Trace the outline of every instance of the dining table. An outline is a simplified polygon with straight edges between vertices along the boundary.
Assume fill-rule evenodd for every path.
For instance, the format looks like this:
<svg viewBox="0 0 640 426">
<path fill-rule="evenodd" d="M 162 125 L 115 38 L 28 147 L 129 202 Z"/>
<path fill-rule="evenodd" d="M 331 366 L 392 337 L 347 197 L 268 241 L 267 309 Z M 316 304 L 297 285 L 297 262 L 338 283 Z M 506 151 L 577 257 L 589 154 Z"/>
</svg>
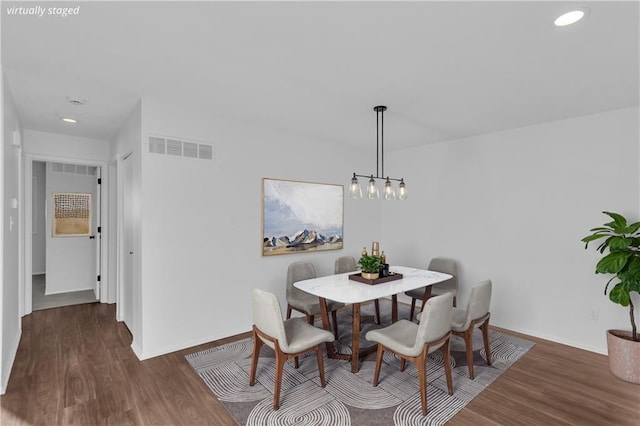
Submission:
<svg viewBox="0 0 640 426">
<path fill-rule="evenodd" d="M 401 278 L 375 284 L 371 284 L 351 279 L 350 276 L 358 272 L 351 272 L 320 277 L 294 282 L 296 288 L 319 297 L 323 328 L 330 331 L 329 318 L 326 301 L 330 300 L 340 302 L 352 306 L 351 353 L 340 353 L 336 351 L 333 342 L 326 344 L 328 358 L 347 360 L 351 362 L 351 369 L 354 374 L 359 371 L 359 358 L 375 351 L 376 345 L 365 348 L 360 348 L 361 304 L 383 298 L 391 297 L 392 305 L 391 321 L 395 323 L 398 319 L 398 306 L 397 295 L 401 293 L 419 288 L 425 287 L 425 293 L 422 307 L 431 294 L 431 286 L 452 278 L 449 274 L 422 269 L 400 266 L 390 266 L 389 271 L 390 276 L 401 274 Z"/>
</svg>

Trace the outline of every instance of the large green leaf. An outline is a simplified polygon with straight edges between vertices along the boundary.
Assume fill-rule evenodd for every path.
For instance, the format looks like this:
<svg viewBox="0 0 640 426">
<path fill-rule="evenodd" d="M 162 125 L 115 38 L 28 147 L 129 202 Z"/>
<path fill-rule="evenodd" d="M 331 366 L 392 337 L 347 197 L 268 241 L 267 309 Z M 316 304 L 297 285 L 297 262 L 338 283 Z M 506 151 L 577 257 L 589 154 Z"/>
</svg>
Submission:
<svg viewBox="0 0 640 426">
<path fill-rule="evenodd" d="M 616 233 L 623 233 L 627 226 L 627 222 L 625 218 L 621 215 L 616 213 L 610 212 L 606 212 L 605 210 L 604 214 L 606 214 L 611 217 L 614 221 L 614 222 L 606 224 L 608 226 L 612 226 L 614 229 Z"/>
<path fill-rule="evenodd" d="M 622 284 L 618 284 L 609 292 L 609 297 L 612 302 L 617 303 L 623 306 L 629 306 L 630 296 L 629 292 L 625 290 Z"/>
<path fill-rule="evenodd" d="M 636 222 L 636 223 L 629 225 L 624 231 L 625 234 L 633 234 L 637 232 L 640 228 L 640 222 Z"/>
<path fill-rule="evenodd" d="M 629 238 L 616 237 L 618 236 L 611 238 L 609 242 L 609 249 L 612 251 L 618 251 L 627 249 L 631 244 L 633 239 Z"/>
<path fill-rule="evenodd" d="M 612 252 L 604 257 L 597 263 L 596 268 L 596 273 L 608 273 L 617 274 L 625 265 L 628 259 L 632 254 L 628 252 Z"/>
</svg>

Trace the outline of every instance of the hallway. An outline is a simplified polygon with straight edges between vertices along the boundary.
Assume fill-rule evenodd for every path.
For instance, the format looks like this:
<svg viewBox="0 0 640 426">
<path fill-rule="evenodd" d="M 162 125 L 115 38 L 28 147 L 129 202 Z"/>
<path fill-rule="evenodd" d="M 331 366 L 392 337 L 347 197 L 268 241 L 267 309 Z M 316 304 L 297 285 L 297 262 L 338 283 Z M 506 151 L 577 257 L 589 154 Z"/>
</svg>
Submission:
<svg viewBox="0 0 640 426">
<path fill-rule="evenodd" d="M 33 276 L 32 281 L 33 285 L 32 300 L 32 310 L 35 311 L 45 309 L 81 304 L 88 303 L 93 303 L 97 301 L 93 290 L 88 290 L 73 292 L 45 295 L 46 274 L 38 274 Z"/>
</svg>

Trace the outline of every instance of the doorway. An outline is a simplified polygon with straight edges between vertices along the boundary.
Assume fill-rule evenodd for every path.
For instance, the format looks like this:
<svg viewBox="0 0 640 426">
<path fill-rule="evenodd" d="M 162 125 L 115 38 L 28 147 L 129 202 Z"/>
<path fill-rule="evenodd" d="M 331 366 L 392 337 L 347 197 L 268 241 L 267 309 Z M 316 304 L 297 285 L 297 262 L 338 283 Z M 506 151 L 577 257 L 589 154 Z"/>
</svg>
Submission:
<svg viewBox="0 0 640 426">
<path fill-rule="evenodd" d="M 38 310 L 84 303 L 92 303 L 98 300 L 95 281 L 98 274 L 96 258 L 97 247 L 96 230 L 100 226 L 99 216 L 96 212 L 99 202 L 98 167 L 78 164 L 53 162 L 33 161 L 32 175 L 32 310 Z M 87 226 L 87 235 L 56 234 L 53 230 L 58 221 L 80 221 Z M 87 217 L 78 219 L 62 217 L 78 215 Z M 85 200 L 85 205 L 77 202 Z"/>
<path fill-rule="evenodd" d="M 82 160 L 78 160 L 25 156 L 24 181 L 24 269 L 22 315 L 30 314 L 34 310 L 100 301 L 105 303 L 108 296 L 101 286 L 105 276 L 101 273 L 106 254 L 102 249 L 103 243 L 101 224 L 106 205 L 102 200 L 102 164 L 96 162 L 84 164 Z M 70 209 L 75 212 L 87 210 L 87 214 L 72 218 L 72 222 L 78 220 L 83 224 L 82 231 L 67 232 L 60 224 L 70 224 L 63 213 Z M 85 202 L 78 208 L 78 200 Z M 69 202 L 73 207 L 68 207 Z"/>
</svg>

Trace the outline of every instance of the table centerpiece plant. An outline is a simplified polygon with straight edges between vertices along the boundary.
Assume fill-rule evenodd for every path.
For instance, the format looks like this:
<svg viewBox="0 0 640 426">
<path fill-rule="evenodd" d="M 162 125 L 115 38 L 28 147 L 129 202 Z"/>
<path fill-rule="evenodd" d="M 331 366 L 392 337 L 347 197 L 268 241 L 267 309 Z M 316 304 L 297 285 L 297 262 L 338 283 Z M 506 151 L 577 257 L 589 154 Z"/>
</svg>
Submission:
<svg viewBox="0 0 640 426">
<path fill-rule="evenodd" d="M 375 255 L 362 255 L 358 261 L 358 265 L 362 273 L 362 277 L 368 279 L 376 279 L 379 277 L 379 273 L 382 266 L 382 263 L 380 257 Z"/>
<path fill-rule="evenodd" d="M 624 307 L 629 307 L 629 315 L 631 326 L 631 332 L 622 330 L 607 330 L 607 341 L 610 367 L 613 374 L 626 381 L 640 384 L 640 337 L 637 331 L 632 293 L 640 294 L 640 222 L 629 224 L 626 218 L 618 213 L 603 212 L 613 220 L 601 226 L 591 229 L 592 234 L 581 239 L 587 249 L 590 242 L 603 239 L 597 249 L 603 256 L 596 265 L 595 274 L 614 274 L 606 283 L 604 290 L 611 301 Z"/>
</svg>

